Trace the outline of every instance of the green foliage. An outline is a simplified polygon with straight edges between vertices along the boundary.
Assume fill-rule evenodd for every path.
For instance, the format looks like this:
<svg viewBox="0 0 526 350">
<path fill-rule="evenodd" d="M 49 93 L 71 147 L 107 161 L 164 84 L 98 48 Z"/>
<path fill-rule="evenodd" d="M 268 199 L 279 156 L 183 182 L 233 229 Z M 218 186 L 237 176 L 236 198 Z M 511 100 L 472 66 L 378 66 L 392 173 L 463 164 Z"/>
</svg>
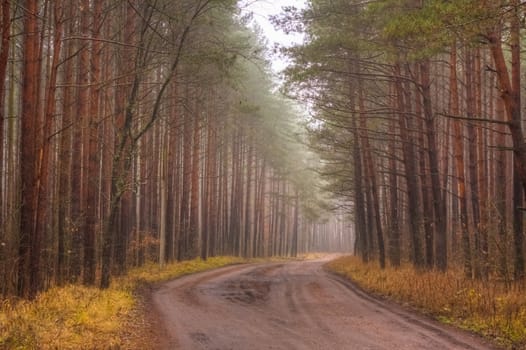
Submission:
<svg viewBox="0 0 526 350">
<path fill-rule="evenodd" d="M 315 168 L 323 180 L 324 188 L 345 201 L 352 202 L 354 168 L 350 154 L 355 138 L 351 121 L 359 115 L 357 89 L 359 84 L 363 93 L 364 107 L 373 155 L 381 154 L 388 146 L 385 137 L 375 137 L 376 133 L 389 135 L 391 127 L 385 122 L 391 117 L 392 97 L 390 91 L 394 65 L 421 61 L 447 51 L 452 43 L 456 42 L 463 45 L 480 45 L 484 39 L 483 35 L 507 8 L 472 0 L 445 1 L 439 0 L 383 0 L 367 2 L 352 0 L 310 0 L 308 9 L 300 10 L 290 9 L 274 22 L 288 30 L 302 30 L 306 35 L 307 41 L 294 47 L 282 49 L 282 53 L 288 56 L 294 64 L 285 71 L 286 81 L 284 89 L 286 94 L 309 106 L 315 127 L 310 127 L 307 141 L 323 162 Z"/>
<path fill-rule="evenodd" d="M 233 89 L 231 93 L 239 102 L 233 104 L 232 112 L 239 123 L 235 123 L 234 127 L 243 127 L 255 144 L 259 154 L 265 158 L 267 164 L 282 178 L 293 184 L 300 196 L 302 206 L 305 211 L 322 213 L 322 202 L 325 200 L 316 185 L 320 180 L 312 166 L 319 161 L 316 155 L 309 150 L 306 141 L 304 109 L 279 91 L 273 74 L 267 62 L 262 59 L 254 60 L 244 58 L 237 61 L 233 68 L 236 72 L 236 80 L 230 82 Z M 250 52 L 265 52 L 260 46 L 262 41 L 252 36 L 253 44 Z"/>
<path fill-rule="evenodd" d="M 433 0 L 417 2 L 410 0 L 385 0 L 376 2 L 368 6 L 365 12 L 365 16 L 373 20 L 378 35 L 377 39 L 391 51 L 394 59 L 402 52 L 409 60 L 417 60 L 432 56 L 443 51 L 449 46 L 454 39 L 464 42 L 476 42 L 486 26 L 492 12 L 479 1 L 468 0 L 450 1 Z"/>
</svg>

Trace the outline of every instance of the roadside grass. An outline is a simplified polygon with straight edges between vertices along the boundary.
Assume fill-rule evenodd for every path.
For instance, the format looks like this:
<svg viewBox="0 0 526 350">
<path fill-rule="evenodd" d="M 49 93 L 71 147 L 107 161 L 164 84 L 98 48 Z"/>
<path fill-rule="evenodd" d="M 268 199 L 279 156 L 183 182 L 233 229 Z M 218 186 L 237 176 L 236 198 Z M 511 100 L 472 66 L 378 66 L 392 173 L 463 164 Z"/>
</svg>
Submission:
<svg viewBox="0 0 526 350">
<path fill-rule="evenodd" d="M 134 348 L 123 329 L 129 325 L 137 315 L 137 297 L 134 292 L 142 285 L 163 281 L 186 275 L 229 265 L 247 262 L 247 259 L 232 257 L 214 257 L 204 261 L 199 259 L 166 265 L 163 269 L 153 263 L 130 271 L 126 276 L 115 279 L 110 288 L 106 290 L 78 285 L 71 285 L 53 288 L 41 294 L 33 301 L 7 299 L 0 302 L 0 349 L 109 349 Z"/>
<path fill-rule="evenodd" d="M 504 346 L 511 349 L 526 349 L 526 294 L 523 286 L 517 285 L 505 286 L 501 281 L 479 281 L 466 279 L 461 271 L 452 269 L 445 273 L 433 271 L 419 272 L 409 265 L 405 265 L 397 269 L 390 267 L 382 270 L 373 262 L 366 264 L 357 257 L 341 257 L 325 265 L 327 269 L 353 281 L 369 292 L 412 307 L 441 321 L 474 332 L 491 339 Z"/>
</svg>

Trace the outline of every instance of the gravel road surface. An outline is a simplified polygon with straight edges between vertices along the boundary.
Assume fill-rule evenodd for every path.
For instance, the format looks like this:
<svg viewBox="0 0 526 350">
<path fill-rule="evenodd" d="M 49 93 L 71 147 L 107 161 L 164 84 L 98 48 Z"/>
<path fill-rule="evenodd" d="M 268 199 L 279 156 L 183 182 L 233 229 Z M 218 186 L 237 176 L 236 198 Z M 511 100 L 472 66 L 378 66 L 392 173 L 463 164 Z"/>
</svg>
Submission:
<svg viewBox="0 0 526 350">
<path fill-rule="evenodd" d="M 273 263 L 232 266 L 204 273 L 184 277 L 164 284 L 153 295 L 154 312 L 158 314 L 166 336 L 159 349 L 186 349 L 190 350 L 207 349 L 219 350 L 294 349 L 359 349 L 416 349 L 467 349 L 478 350 L 494 348 L 473 335 L 439 324 L 425 317 L 416 315 L 394 304 L 382 301 L 368 295 L 353 285 L 323 270 L 324 260 L 283 263 Z"/>
</svg>

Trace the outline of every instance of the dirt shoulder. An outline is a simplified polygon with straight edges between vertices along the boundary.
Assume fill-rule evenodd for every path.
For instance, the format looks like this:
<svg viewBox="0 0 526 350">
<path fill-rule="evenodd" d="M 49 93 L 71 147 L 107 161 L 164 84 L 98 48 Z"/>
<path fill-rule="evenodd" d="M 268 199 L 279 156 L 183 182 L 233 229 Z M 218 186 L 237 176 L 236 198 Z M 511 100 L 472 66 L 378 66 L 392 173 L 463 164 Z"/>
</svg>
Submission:
<svg viewBox="0 0 526 350">
<path fill-rule="evenodd" d="M 168 336 L 164 326 L 163 321 L 154 307 L 152 296 L 156 289 L 159 288 L 159 284 L 143 284 L 135 291 L 136 305 L 134 309 L 127 319 L 125 326 L 123 324 L 121 336 L 123 349 L 135 349 L 154 350 L 160 348 L 158 347 Z"/>
</svg>

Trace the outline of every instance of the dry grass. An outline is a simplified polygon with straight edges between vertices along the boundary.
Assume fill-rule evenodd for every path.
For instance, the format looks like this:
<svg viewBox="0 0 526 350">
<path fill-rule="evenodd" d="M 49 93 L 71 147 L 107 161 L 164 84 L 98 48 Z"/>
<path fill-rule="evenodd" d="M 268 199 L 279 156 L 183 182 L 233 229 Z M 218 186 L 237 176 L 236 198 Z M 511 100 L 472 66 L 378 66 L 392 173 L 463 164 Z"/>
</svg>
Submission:
<svg viewBox="0 0 526 350">
<path fill-rule="evenodd" d="M 227 265 L 245 262 L 242 258 L 218 257 L 203 261 L 199 259 L 168 265 L 162 269 L 152 264 L 130 271 L 127 276 L 115 280 L 110 289 L 104 290 L 76 285 L 51 289 L 39 295 L 34 301 L 12 300 L 4 300 L 0 306 L 0 349 L 108 349 L 135 348 L 128 339 L 123 339 L 127 335 L 124 329 L 137 317 L 135 290 L 139 285 L 166 280 Z"/>
<path fill-rule="evenodd" d="M 518 286 L 507 288 L 497 281 L 475 281 L 464 278 L 461 271 L 452 269 L 446 273 L 441 273 L 432 271 L 424 272 L 417 272 L 409 264 L 397 269 L 389 268 L 382 270 L 375 263 L 367 264 L 362 263 L 360 259 L 355 257 L 344 257 L 333 261 L 327 265 L 330 270 L 354 281 L 367 290 L 375 294 L 387 297 L 403 304 L 407 304 L 435 317 L 445 323 L 453 324 L 462 328 L 470 330 L 495 340 L 506 347 L 516 349 L 526 349 L 526 293 Z"/>
<path fill-rule="evenodd" d="M 162 268 L 157 264 L 151 263 L 147 264 L 142 267 L 131 270 L 125 278 L 115 281 L 122 286 L 124 286 L 131 281 L 134 285 L 138 282 L 146 282 L 151 283 L 164 281 L 178 277 L 208 270 L 234 264 L 247 263 L 247 259 L 236 257 L 212 257 L 205 261 L 198 259 L 170 264 Z"/>
<path fill-rule="evenodd" d="M 109 348 L 118 346 L 119 340 L 117 336 L 121 321 L 134 306 L 134 301 L 131 294 L 126 290 L 111 289 L 102 291 L 97 289 L 74 285 L 61 288 L 54 288 L 39 295 L 35 301 L 4 302 L 0 311 L 0 346 L 10 349 L 71 349 L 96 348 L 98 344 L 104 344 Z"/>
</svg>

